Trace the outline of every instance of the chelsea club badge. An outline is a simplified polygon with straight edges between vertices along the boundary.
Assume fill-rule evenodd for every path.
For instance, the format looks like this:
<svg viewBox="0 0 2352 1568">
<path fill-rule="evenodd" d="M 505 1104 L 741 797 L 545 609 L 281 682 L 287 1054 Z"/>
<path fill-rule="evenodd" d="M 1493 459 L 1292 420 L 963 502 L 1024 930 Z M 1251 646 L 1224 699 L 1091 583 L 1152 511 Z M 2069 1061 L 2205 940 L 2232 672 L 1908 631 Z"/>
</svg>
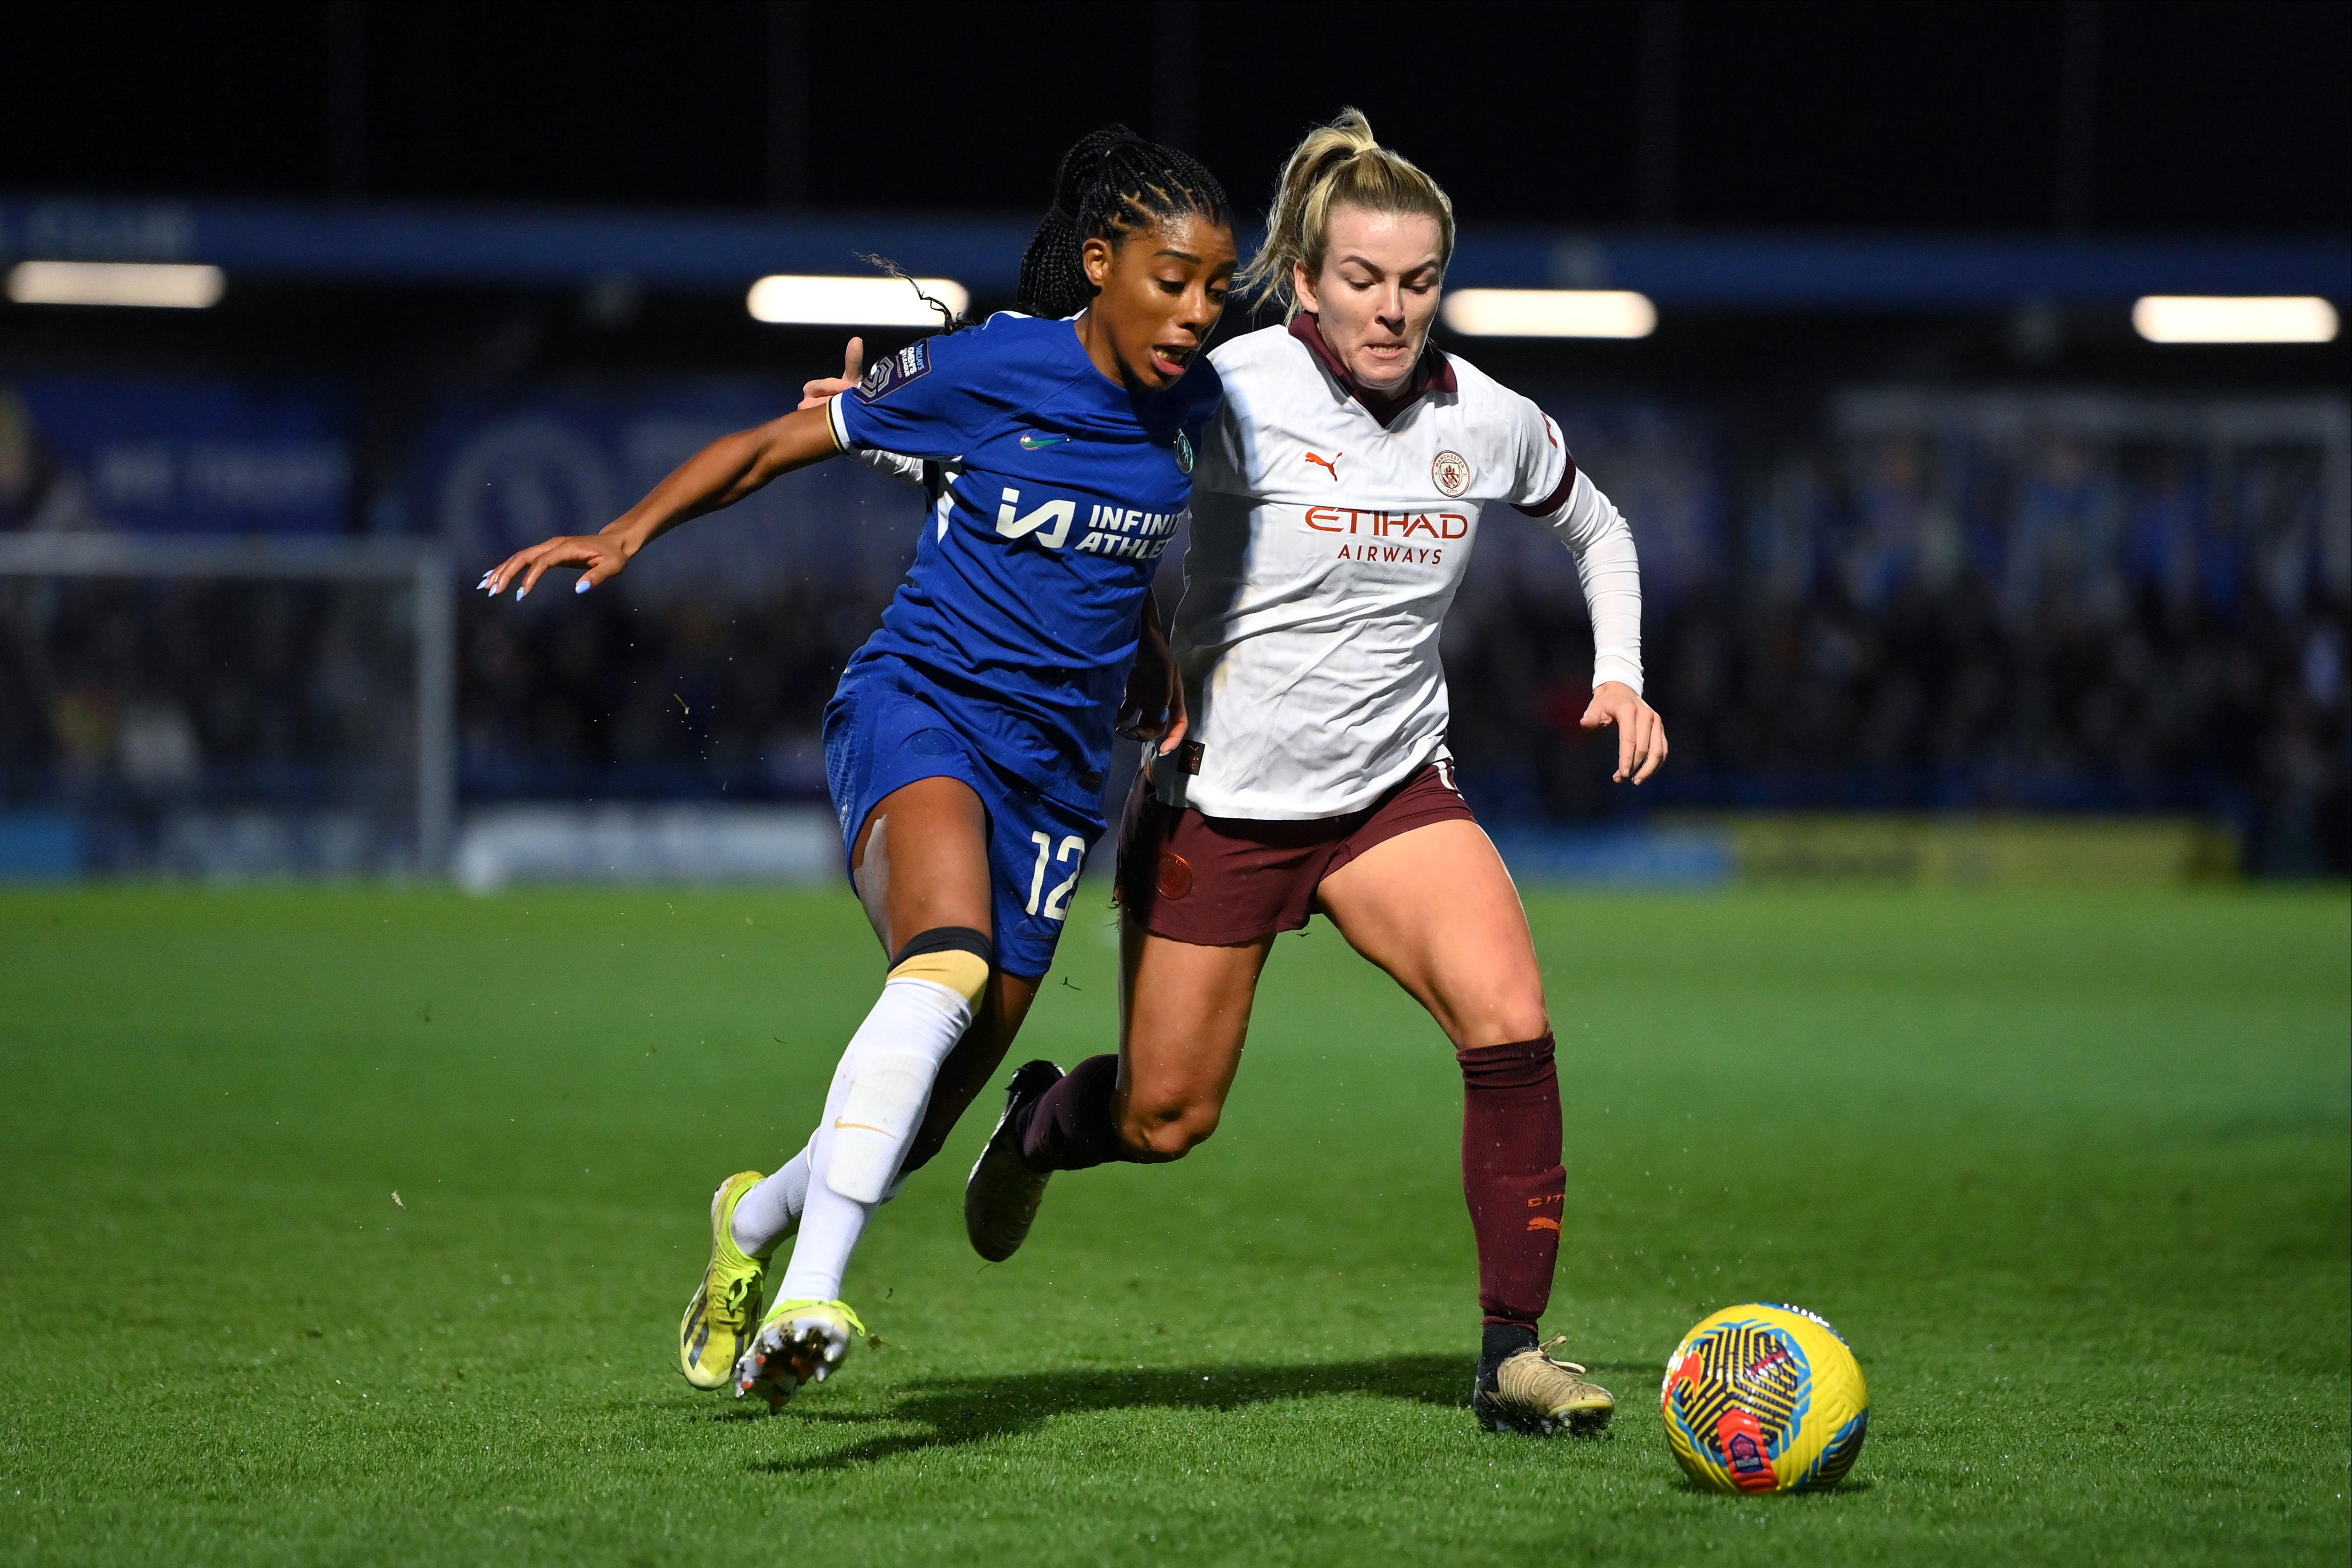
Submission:
<svg viewBox="0 0 2352 1568">
<path fill-rule="evenodd" d="M 1193 471 L 1194 464 L 1193 449 L 1186 434 L 1181 430 L 1176 433 L 1173 453 L 1181 471 L 1189 476 Z"/>
</svg>

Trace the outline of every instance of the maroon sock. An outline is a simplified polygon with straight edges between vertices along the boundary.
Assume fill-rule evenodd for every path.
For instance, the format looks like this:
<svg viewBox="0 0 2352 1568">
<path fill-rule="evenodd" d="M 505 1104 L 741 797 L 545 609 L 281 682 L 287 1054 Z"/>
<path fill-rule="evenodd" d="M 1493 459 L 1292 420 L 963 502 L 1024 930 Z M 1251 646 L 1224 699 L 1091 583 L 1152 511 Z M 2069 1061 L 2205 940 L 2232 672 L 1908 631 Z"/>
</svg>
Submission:
<svg viewBox="0 0 2352 1568">
<path fill-rule="evenodd" d="M 1113 1111 L 1119 1060 L 1117 1055 L 1102 1055 L 1084 1059 L 1029 1107 L 1026 1123 L 1022 1131 L 1022 1157 L 1030 1169 L 1042 1172 L 1079 1170 L 1104 1163 L 1136 1159 L 1121 1140 Z"/>
<path fill-rule="evenodd" d="M 1481 1305 L 1487 1322 L 1535 1325 L 1548 1304 L 1559 1242 L 1565 1184 L 1562 1152 L 1562 1113 L 1551 1035 L 1537 1040 L 1457 1050 L 1465 1088 L 1463 1151 L 1464 1183 L 1478 1252 Z"/>
</svg>

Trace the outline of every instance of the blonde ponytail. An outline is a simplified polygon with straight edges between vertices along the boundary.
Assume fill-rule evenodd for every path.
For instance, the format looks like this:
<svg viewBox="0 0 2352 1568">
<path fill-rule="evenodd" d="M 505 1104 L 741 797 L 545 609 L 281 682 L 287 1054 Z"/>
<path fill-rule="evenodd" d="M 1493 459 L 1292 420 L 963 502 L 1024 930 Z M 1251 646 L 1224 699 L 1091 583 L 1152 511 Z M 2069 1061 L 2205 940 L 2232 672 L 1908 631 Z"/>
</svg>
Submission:
<svg viewBox="0 0 2352 1568">
<path fill-rule="evenodd" d="M 1363 113 L 1348 107 L 1328 124 L 1312 131 L 1294 150 L 1286 162 L 1262 247 L 1235 278 L 1236 288 L 1261 300 L 1282 300 L 1286 320 L 1300 310 L 1293 284 L 1293 267 L 1303 265 L 1311 276 L 1318 270 L 1327 249 L 1328 215 L 1336 208 L 1352 206 L 1381 213 L 1423 215 L 1436 220 L 1441 233 L 1440 266 L 1449 263 L 1454 241 L 1454 221 L 1450 199 L 1437 183 L 1414 164 L 1378 142 Z"/>
</svg>

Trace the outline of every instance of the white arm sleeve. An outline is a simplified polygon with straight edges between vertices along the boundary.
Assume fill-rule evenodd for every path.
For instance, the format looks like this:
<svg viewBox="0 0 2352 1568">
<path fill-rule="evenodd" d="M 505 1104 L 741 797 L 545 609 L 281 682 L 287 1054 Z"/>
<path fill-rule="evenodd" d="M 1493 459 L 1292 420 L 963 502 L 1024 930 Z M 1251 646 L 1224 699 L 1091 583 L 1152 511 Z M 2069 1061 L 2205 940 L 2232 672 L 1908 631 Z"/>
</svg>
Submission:
<svg viewBox="0 0 2352 1568">
<path fill-rule="evenodd" d="M 1636 550 L 1628 522 L 1581 470 L 1578 471 L 1565 502 L 1540 519 L 1575 555 L 1591 626 L 1595 653 L 1591 681 L 1594 688 L 1609 680 L 1621 681 L 1639 695 L 1644 688 L 1641 658 L 1641 584 Z"/>
<path fill-rule="evenodd" d="M 851 449 L 850 454 L 858 461 L 884 475 L 920 486 L 924 479 L 922 459 L 877 448 Z"/>
</svg>

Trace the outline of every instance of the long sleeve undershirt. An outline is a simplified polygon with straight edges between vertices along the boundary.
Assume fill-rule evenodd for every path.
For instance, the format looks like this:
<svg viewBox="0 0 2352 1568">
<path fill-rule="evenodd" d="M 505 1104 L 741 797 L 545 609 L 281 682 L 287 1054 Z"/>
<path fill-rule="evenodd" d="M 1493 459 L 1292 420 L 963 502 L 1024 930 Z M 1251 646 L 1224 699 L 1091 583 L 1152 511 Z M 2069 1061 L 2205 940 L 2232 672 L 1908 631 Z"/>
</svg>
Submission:
<svg viewBox="0 0 2352 1568">
<path fill-rule="evenodd" d="M 1641 584 L 1635 543 L 1625 519 L 1583 472 L 1579 472 L 1566 500 L 1557 510 L 1539 518 L 1575 556 L 1591 621 L 1594 648 L 1593 688 L 1613 679 L 1628 686 L 1638 695 L 1644 689 L 1641 652 Z"/>
</svg>

